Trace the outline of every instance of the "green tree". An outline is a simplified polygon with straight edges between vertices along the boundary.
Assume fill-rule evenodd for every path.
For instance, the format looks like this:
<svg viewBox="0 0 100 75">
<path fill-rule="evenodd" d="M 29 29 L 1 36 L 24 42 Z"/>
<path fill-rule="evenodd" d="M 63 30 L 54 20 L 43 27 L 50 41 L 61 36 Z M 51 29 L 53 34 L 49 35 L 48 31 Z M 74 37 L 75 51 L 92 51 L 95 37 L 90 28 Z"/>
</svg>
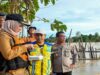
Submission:
<svg viewBox="0 0 100 75">
<path fill-rule="evenodd" d="M 81 37 L 82 35 L 83 42 L 89 42 L 89 40 L 88 35 L 83 35 L 82 33 Z"/>
<path fill-rule="evenodd" d="M 36 15 L 35 17 L 36 12 L 40 9 L 40 3 L 44 5 L 45 6 L 47 6 L 49 4 L 53 4 L 54 5 L 56 1 L 57 0 L 0 0 L 0 12 L 4 12 L 8 14 L 11 13 L 9 14 L 14 13 L 21 13 L 19 14 L 23 15 L 25 22 L 31 23 L 33 20 L 34 18 L 35 20 Z M 64 30 L 65 32 L 67 28 L 62 22 L 55 20 L 53 24 L 51 26 L 51 30 L 57 29 L 57 31 Z M 38 17 L 39 19 L 40 20 L 45 22 L 49 22 L 50 21 L 44 18 L 42 19 Z"/>
<path fill-rule="evenodd" d="M 95 37 L 99 37 L 99 33 L 97 31 L 95 34 Z"/>
<path fill-rule="evenodd" d="M 45 41 L 47 42 L 54 43 L 56 41 L 56 37 L 53 36 L 53 34 L 51 35 L 47 38 L 46 39 Z"/>
<path fill-rule="evenodd" d="M 100 40 L 99 32 L 98 34 L 97 31 L 94 35 L 95 39 L 95 42 L 99 42 Z"/>
<path fill-rule="evenodd" d="M 33 20 L 35 17 L 36 12 L 38 11 L 40 7 L 39 3 L 44 4 L 46 6 L 51 3 L 54 4 L 55 4 L 55 1 L 57 0 L 0 0 L 0 12 L 11 13 L 19 13 L 23 15 L 25 20 L 28 22 Z"/>
<path fill-rule="evenodd" d="M 53 23 L 51 25 L 51 30 L 54 31 L 54 30 L 59 31 L 66 31 L 67 30 L 67 26 L 60 21 L 59 21 L 55 19 Z"/>
</svg>

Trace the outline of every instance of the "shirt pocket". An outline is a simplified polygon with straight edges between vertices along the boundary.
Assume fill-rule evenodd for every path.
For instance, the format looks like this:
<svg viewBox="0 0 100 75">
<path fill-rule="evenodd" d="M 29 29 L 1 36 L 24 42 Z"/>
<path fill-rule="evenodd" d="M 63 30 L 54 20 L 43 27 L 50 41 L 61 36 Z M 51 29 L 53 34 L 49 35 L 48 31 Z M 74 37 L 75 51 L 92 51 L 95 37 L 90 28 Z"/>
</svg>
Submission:
<svg viewBox="0 0 100 75">
<path fill-rule="evenodd" d="M 71 57 L 71 54 L 70 49 L 65 48 L 64 50 L 63 48 L 63 56 L 66 57 Z"/>
</svg>

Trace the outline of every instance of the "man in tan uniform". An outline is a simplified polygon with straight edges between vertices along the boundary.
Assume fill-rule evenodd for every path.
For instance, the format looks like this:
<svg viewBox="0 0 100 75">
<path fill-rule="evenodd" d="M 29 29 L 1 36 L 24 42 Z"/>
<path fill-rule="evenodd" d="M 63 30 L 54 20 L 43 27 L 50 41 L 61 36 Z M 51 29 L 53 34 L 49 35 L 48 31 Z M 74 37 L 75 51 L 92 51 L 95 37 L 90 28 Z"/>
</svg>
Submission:
<svg viewBox="0 0 100 75">
<path fill-rule="evenodd" d="M 72 75 L 72 70 L 75 65 L 76 53 L 73 49 L 73 47 L 67 45 L 65 41 L 66 40 L 65 33 L 63 32 L 57 32 L 56 34 L 57 42 L 53 45 L 52 50 L 52 54 L 53 52 L 52 57 L 52 68 L 54 73 L 56 73 L 56 75 Z"/>
</svg>

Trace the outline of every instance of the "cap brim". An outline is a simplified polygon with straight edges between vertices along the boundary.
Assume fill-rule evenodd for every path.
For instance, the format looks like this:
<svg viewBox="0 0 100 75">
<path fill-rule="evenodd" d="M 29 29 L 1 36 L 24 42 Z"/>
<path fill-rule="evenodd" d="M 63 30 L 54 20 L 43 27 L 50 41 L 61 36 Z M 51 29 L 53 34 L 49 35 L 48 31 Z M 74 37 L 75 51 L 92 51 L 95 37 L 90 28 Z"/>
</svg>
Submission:
<svg viewBox="0 0 100 75">
<path fill-rule="evenodd" d="M 35 34 L 45 34 L 47 33 L 43 30 L 37 30 L 36 29 Z"/>
<path fill-rule="evenodd" d="M 36 34 L 42 34 L 44 33 L 35 32 L 37 33 L 33 33 Z"/>
<path fill-rule="evenodd" d="M 35 33 L 33 34 L 45 34 L 47 33 L 37 32 Z"/>
<path fill-rule="evenodd" d="M 22 22 L 20 23 L 24 26 L 31 26 L 31 25 L 27 23 Z"/>
</svg>

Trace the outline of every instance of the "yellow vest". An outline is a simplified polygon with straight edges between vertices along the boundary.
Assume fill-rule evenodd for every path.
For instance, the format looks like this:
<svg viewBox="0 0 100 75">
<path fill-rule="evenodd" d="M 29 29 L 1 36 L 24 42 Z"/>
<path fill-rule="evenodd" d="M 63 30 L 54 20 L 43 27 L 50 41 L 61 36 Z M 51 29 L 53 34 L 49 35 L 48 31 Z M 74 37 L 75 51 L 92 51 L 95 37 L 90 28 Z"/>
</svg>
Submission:
<svg viewBox="0 0 100 75">
<path fill-rule="evenodd" d="M 45 45 L 41 48 L 36 44 L 34 44 L 34 50 L 30 52 L 30 55 L 34 56 L 42 54 L 41 55 L 43 56 L 43 60 L 33 61 L 35 62 L 30 62 L 31 64 L 30 68 L 29 66 L 30 74 L 31 75 L 50 75 L 51 65 L 51 59 L 50 61 L 51 53 L 51 46 L 47 44 L 43 44 Z"/>
</svg>

